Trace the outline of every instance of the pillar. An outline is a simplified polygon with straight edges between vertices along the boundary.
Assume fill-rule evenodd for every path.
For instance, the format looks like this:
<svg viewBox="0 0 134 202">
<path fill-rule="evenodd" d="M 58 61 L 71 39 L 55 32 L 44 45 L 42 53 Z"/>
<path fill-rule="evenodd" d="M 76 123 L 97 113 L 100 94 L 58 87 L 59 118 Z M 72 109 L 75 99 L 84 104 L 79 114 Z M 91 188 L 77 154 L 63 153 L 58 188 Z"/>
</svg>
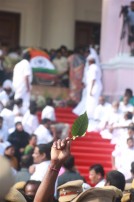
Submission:
<svg viewBox="0 0 134 202">
<path fill-rule="evenodd" d="M 112 97 L 112 99 L 116 99 L 120 97 L 124 92 L 126 87 L 127 88 L 131 88 L 134 92 L 134 57 L 130 57 L 130 49 L 127 43 L 127 34 L 125 40 L 121 41 L 120 39 L 122 27 L 123 20 L 122 15 L 120 18 L 119 16 L 121 8 L 121 6 L 126 5 L 130 5 L 131 0 L 103 0 L 102 7 L 102 19 L 101 40 L 101 47 L 100 54 L 102 66 L 103 74 L 103 76 L 104 94 L 108 96 Z"/>
<path fill-rule="evenodd" d="M 75 4 L 74 0 L 57 0 L 59 1 L 54 0 L 50 0 L 48 1 L 44 1 L 44 6 L 43 11 L 44 9 L 43 16 L 43 28 L 42 32 L 43 34 L 42 36 L 43 46 L 49 49 L 52 48 L 57 48 L 62 45 L 66 45 L 69 49 L 73 49 L 74 47 L 74 39 L 75 19 Z"/>
</svg>

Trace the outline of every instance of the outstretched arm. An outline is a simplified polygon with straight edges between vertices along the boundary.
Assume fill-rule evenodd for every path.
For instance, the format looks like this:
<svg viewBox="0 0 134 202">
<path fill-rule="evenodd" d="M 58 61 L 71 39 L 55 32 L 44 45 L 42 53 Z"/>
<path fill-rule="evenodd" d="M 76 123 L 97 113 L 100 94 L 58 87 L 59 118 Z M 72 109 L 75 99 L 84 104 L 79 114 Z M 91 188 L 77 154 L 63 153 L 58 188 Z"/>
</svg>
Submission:
<svg viewBox="0 0 134 202">
<path fill-rule="evenodd" d="M 51 149 L 51 160 L 50 165 L 46 174 L 44 177 L 43 181 L 41 183 L 40 187 L 39 187 L 35 197 L 34 202 L 51 202 L 53 201 L 54 193 L 55 183 L 60 169 L 62 165 L 69 155 L 70 153 L 70 143 L 69 138 L 65 138 L 67 139 L 55 141 Z"/>
</svg>

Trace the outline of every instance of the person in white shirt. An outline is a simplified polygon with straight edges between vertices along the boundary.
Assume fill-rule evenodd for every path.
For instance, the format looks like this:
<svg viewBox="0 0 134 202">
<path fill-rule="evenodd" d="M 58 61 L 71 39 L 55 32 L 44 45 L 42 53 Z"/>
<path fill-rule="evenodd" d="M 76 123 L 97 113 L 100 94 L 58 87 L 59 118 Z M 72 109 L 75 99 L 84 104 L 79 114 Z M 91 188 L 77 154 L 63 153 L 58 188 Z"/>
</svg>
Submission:
<svg viewBox="0 0 134 202">
<path fill-rule="evenodd" d="M 129 99 L 131 99 L 127 96 L 124 96 L 123 99 L 123 101 L 121 101 L 119 106 L 120 110 L 123 114 L 128 111 L 131 112 L 133 112 L 134 109 L 132 104 L 129 103 Z"/>
<path fill-rule="evenodd" d="M 96 186 L 94 187 L 102 187 L 104 186 L 106 181 L 105 180 L 104 178 L 105 174 L 103 166 L 100 164 L 95 164 L 91 166 L 89 170 L 89 176 L 90 182 L 94 185 Z"/>
<path fill-rule="evenodd" d="M 107 102 L 106 101 L 105 96 L 101 95 L 99 98 L 99 102 L 95 110 L 93 120 L 90 120 L 89 122 L 88 131 L 97 131 L 95 130 L 100 131 L 103 127 L 104 129 L 105 123 L 105 122 L 107 115 L 111 109 L 111 104 Z"/>
<path fill-rule="evenodd" d="M 32 101 L 31 100 L 29 110 L 27 110 L 27 111 L 23 117 L 22 121 L 22 125 L 23 125 L 25 131 L 30 134 L 30 135 L 34 133 L 37 128 L 38 128 L 39 124 L 38 118 L 36 114 L 37 110 L 37 106 L 36 102 Z"/>
<path fill-rule="evenodd" d="M 52 144 L 40 144 L 35 147 L 34 152 L 32 156 L 33 156 L 34 165 L 31 166 L 29 170 L 31 174 L 31 172 L 32 170 L 32 175 L 31 175 L 30 180 L 42 181 L 47 171 L 48 167 L 50 163 L 50 153 Z"/>
<path fill-rule="evenodd" d="M 14 100 L 14 103 L 13 112 L 16 118 L 17 117 L 23 117 L 24 113 L 23 105 L 23 101 L 20 97 L 19 99 Z"/>
<path fill-rule="evenodd" d="M 29 53 L 25 53 L 23 56 L 23 60 L 16 64 L 13 71 L 13 85 L 15 93 L 14 99 L 22 98 L 23 100 L 23 105 L 26 111 L 28 111 L 27 110 L 29 106 L 30 98 L 30 94 L 32 78 L 32 70 L 29 62 L 30 58 L 30 54 Z"/>
<path fill-rule="evenodd" d="M 37 137 L 37 144 L 45 144 L 50 142 L 53 141 L 54 137 L 53 139 L 53 134 L 51 132 L 50 128 L 51 124 L 51 120 L 44 118 L 42 121 L 42 122 L 37 128 L 34 132 L 34 133 Z"/>
<path fill-rule="evenodd" d="M 46 103 L 46 105 L 42 112 L 41 117 L 42 119 L 46 118 L 50 120 L 51 120 L 53 129 L 53 132 L 55 129 L 55 135 L 56 137 L 54 138 L 59 138 L 63 139 L 67 137 L 68 137 L 70 128 L 69 124 L 65 123 L 58 123 L 56 120 L 55 110 L 54 105 L 52 98 L 47 98 Z"/>
<path fill-rule="evenodd" d="M 2 116 L 4 120 L 4 122 L 8 129 L 8 130 L 10 134 L 10 129 L 11 131 L 13 127 L 14 129 L 15 123 L 15 117 L 12 110 L 13 108 L 13 101 L 9 101 L 11 102 L 8 102 L 5 108 L 3 108 L 0 114 L 0 116 Z"/>
<path fill-rule="evenodd" d="M 112 154 L 114 158 L 116 157 L 120 157 L 119 160 L 120 161 L 117 169 L 124 174 L 126 180 L 130 178 L 131 176 L 130 170 L 131 168 L 131 163 L 133 162 L 134 158 L 134 139 L 131 137 L 130 136 L 127 140 L 127 146 L 126 148 L 122 148 L 122 150 L 120 149 L 118 150 L 118 154 L 117 152 Z M 113 167 L 117 165 L 115 165 L 115 160 L 113 160 Z"/>
</svg>

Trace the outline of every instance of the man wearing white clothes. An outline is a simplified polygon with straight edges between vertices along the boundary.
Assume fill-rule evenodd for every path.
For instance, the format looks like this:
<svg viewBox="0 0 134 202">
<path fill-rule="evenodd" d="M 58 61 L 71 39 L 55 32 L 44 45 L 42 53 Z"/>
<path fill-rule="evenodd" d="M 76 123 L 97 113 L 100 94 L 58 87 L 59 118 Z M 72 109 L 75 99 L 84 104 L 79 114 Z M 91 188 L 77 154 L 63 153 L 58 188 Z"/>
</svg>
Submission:
<svg viewBox="0 0 134 202">
<path fill-rule="evenodd" d="M 51 134 L 50 127 L 51 121 L 48 119 L 44 118 L 42 121 L 42 124 L 39 125 L 37 129 L 36 129 L 34 133 L 37 137 L 37 144 L 46 144 L 52 141 L 53 141 L 53 135 Z"/>
<path fill-rule="evenodd" d="M 32 72 L 31 67 L 29 62 L 30 58 L 30 57 L 29 53 L 25 53 L 23 56 L 23 60 L 16 64 L 13 71 L 13 85 L 15 93 L 14 99 L 22 98 L 23 100 L 23 105 L 25 109 L 26 110 L 27 110 L 29 106 L 30 96 L 31 85 L 32 77 Z"/>
<path fill-rule="evenodd" d="M 69 134 L 69 124 L 65 123 L 57 123 L 56 120 L 55 110 L 53 100 L 51 98 L 47 98 L 46 103 L 46 105 L 42 112 L 41 117 L 42 119 L 46 118 L 50 120 L 52 120 L 50 121 L 54 124 L 52 126 L 55 132 L 55 138 L 59 138 L 63 139 L 67 137 Z"/>
</svg>

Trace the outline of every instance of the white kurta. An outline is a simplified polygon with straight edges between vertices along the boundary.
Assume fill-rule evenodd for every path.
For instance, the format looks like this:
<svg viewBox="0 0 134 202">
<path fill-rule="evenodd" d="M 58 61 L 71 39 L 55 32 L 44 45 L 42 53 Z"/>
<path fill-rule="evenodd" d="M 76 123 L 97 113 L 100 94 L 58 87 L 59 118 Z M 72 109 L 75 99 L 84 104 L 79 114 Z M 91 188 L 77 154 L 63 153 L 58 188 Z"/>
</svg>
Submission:
<svg viewBox="0 0 134 202">
<path fill-rule="evenodd" d="M 85 82 L 85 87 L 83 91 L 82 98 L 80 102 L 73 110 L 73 112 L 77 115 L 82 115 L 86 110 L 89 118 L 93 118 L 94 112 L 95 109 L 98 103 L 98 100 L 102 90 L 101 73 L 101 69 L 95 64 L 90 64 L 92 65 L 88 66 L 88 70 L 86 72 L 85 79 L 84 84 Z M 92 96 L 90 96 L 91 87 L 93 79 L 95 82 L 94 86 L 92 90 Z"/>
<path fill-rule="evenodd" d="M 31 84 L 32 78 L 32 70 L 30 64 L 27 60 L 23 59 L 23 60 L 16 64 L 13 71 L 13 86 L 15 93 L 15 99 L 22 98 L 23 100 L 23 105 L 26 109 L 26 111 L 29 106 L 30 96 L 30 92 L 27 91 L 27 87 L 25 79 L 27 75 L 29 79 L 29 85 Z"/>
</svg>

